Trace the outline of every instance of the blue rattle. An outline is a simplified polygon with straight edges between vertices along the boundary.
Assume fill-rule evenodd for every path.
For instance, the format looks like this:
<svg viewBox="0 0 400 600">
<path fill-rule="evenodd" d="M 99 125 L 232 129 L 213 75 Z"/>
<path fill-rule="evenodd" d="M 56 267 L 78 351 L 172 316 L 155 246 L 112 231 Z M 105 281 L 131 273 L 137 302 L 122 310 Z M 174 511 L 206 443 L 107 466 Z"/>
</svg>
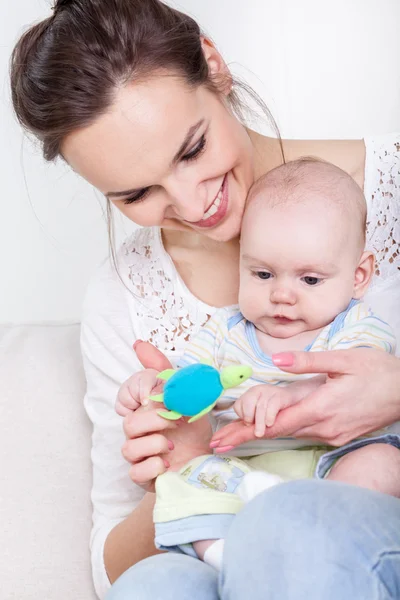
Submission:
<svg viewBox="0 0 400 600">
<path fill-rule="evenodd" d="M 235 365 L 226 367 L 219 373 L 217 369 L 208 364 L 198 363 L 177 370 L 167 369 L 159 373 L 158 377 L 166 382 L 162 394 L 148 397 L 153 401 L 163 403 L 168 411 L 159 410 L 158 414 L 166 419 L 177 420 L 184 416 L 190 417 L 189 423 L 196 421 L 212 410 L 224 390 L 234 387 L 247 380 L 252 374 L 252 370 L 249 366 Z"/>
</svg>

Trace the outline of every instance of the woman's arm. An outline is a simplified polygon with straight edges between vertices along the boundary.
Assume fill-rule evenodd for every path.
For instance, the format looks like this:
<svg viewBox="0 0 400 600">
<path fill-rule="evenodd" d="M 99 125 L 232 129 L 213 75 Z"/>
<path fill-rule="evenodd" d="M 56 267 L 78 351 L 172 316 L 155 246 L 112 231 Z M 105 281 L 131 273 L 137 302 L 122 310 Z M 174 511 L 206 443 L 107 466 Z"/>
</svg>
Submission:
<svg viewBox="0 0 400 600">
<path fill-rule="evenodd" d="M 104 561 L 106 569 L 111 584 L 124 572 L 136 563 L 159 552 L 155 547 L 154 542 L 153 510 L 155 502 L 155 494 L 151 493 L 146 494 L 137 507 L 133 510 L 129 516 L 111 530 L 106 540 L 104 548 Z"/>
<path fill-rule="evenodd" d="M 123 420 L 114 410 L 115 401 L 120 384 L 143 366 L 162 370 L 172 365 L 155 348 L 146 356 L 147 344 L 135 344 L 140 362 L 131 347 L 137 337 L 128 316 L 127 294 L 114 271 L 104 269 L 89 287 L 84 307 L 81 341 L 87 384 L 85 406 L 93 425 L 93 442 L 92 449 L 93 477 L 92 500 L 94 509 L 91 542 L 93 576 L 97 595 L 103 599 L 112 582 L 128 568 L 144 558 L 157 553 L 154 543 L 154 531 L 152 513 L 154 502 L 154 479 L 168 468 L 177 469 L 194 457 L 208 452 L 211 430 L 207 417 L 192 424 L 165 420 L 158 415 L 159 404 L 150 404 L 128 414 Z"/>
<path fill-rule="evenodd" d="M 356 438 L 393 424 L 400 420 L 400 359 L 379 350 L 359 348 L 355 349 L 324 352 L 298 352 L 278 354 L 273 357 L 274 363 L 283 370 L 293 373 L 328 373 L 327 381 L 316 390 L 297 404 L 284 410 L 278 415 L 274 425 L 266 430 L 265 438 L 272 438 L 289 436 L 320 441 L 333 446 L 341 446 Z M 239 445 L 255 438 L 254 427 L 249 427 L 240 422 L 235 422 L 218 431 L 213 438 L 213 448 Z"/>
<path fill-rule="evenodd" d="M 81 344 L 87 384 L 85 407 L 93 426 L 92 445 L 93 480 L 92 492 L 93 514 L 93 526 L 91 536 L 91 548 L 93 579 L 98 597 L 103 598 L 110 586 L 109 575 L 111 579 L 123 572 L 125 566 L 143 558 L 151 549 L 155 554 L 151 509 L 144 510 L 148 505 L 144 490 L 132 482 L 129 476 L 129 465 L 122 456 L 121 449 L 126 440 L 123 429 L 123 420 L 113 409 L 120 384 L 141 367 L 131 346 L 136 337 L 129 316 L 125 289 L 111 266 L 103 266 L 90 283 L 83 308 Z M 121 542 L 123 531 L 126 540 L 130 537 L 131 543 L 129 549 L 126 543 L 117 548 L 116 540 Z M 108 536 L 113 544 L 108 545 Z M 117 534 L 112 532 L 118 527 Z"/>
</svg>

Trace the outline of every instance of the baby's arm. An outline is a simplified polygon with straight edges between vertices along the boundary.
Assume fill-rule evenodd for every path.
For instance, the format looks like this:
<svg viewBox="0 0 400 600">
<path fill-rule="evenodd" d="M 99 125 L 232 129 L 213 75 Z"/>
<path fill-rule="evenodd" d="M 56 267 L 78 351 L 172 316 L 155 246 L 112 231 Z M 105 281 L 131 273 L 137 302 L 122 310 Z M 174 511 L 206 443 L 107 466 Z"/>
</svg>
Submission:
<svg viewBox="0 0 400 600">
<path fill-rule="evenodd" d="M 158 374 L 158 371 L 154 369 L 145 369 L 134 374 L 123 383 L 118 392 L 115 407 L 116 412 L 121 416 L 125 417 L 131 411 L 135 411 L 142 405 L 144 406 L 148 404 L 148 397 L 157 386 L 161 385 L 161 380 L 157 378 Z"/>
</svg>

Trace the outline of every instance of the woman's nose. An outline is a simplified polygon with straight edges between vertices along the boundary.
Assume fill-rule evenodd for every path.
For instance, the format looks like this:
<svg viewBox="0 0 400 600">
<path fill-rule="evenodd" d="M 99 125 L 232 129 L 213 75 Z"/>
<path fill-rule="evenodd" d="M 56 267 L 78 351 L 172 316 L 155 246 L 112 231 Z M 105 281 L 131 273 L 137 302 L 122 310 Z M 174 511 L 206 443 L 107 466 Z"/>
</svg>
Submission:
<svg viewBox="0 0 400 600">
<path fill-rule="evenodd" d="M 207 208 L 206 204 L 207 200 L 205 191 L 202 187 L 194 183 L 190 184 L 178 183 L 178 184 L 169 186 L 167 190 L 169 200 L 165 216 L 168 218 L 177 218 L 181 220 L 194 223 L 202 219 Z"/>
</svg>

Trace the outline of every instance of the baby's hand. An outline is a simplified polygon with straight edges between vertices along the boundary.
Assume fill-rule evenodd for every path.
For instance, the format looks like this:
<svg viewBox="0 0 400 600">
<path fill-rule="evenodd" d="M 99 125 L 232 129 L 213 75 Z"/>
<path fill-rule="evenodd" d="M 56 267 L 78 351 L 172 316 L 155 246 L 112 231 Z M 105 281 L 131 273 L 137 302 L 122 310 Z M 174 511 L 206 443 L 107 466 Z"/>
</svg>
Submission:
<svg viewBox="0 0 400 600">
<path fill-rule="evenodd" d="M 318 386 L 325 380 L 325 376 L 318 376 L 293 383 L 283 387 L 269 384 L 263 384 L 252 387 L 237 400 L 234 405 L 234 409 L 241 420 L 248 425 L 255 425 L 254 431 L 254 435 L 259 438 L 264 437 L 266 428 L 274 425 L 278 413 L 282 410 L 297 403 Z"/>
<path fill-rule="evenodd" d="M 154 369 L 145 369 L 136 373 L 123 383 L 119 390 L 115 405 L 116 412 L 121 416 L 125 417 L 132 411 L 136 410 L 141 406 L 146 406 L 149 402 L 149 397 L 155 388 L 162 384 L 161 380 L 157 378 L 159 372 Z"/>
<path fill-rule="evenodd" d="M 265 384 L 255 386 L 251 388 L 240 397 L 234 404 L 234 409 L 239 418 L 248 425 L 255 425 L 254 435 L 260 438 L 264 436 L 266 426 L 272 426 L 279 411 L 288 405 L 285 400 L 289 399 L 285 393 L 285 388 L 276 387 L 272 385 Z"/>
</svg>

